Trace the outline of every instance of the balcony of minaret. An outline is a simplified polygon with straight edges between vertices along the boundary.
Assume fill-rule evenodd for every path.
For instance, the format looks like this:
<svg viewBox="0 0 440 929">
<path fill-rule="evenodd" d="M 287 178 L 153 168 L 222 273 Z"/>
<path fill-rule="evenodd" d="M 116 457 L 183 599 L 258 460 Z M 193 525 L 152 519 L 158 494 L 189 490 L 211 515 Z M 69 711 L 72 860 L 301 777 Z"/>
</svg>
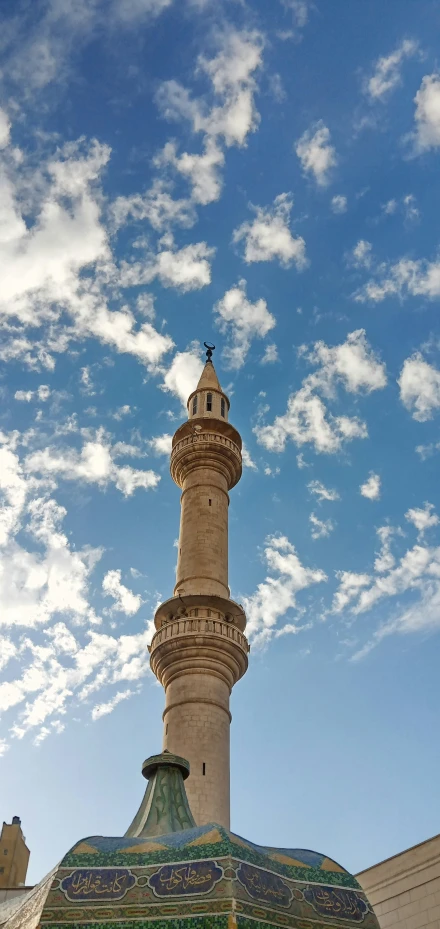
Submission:
<svg viewBox="0 0 440 929">
<path fill-rule="evenodd" d="M 211 673 L 222 679 L 230 691 L 234 685 L 243 675 L 247 669 L 248 663 L 249 644 L 245 636 L 232 619 L 227 620 L 222 612 L 205 608 L 195 607 L 183 615 L 163 621 L 153 637 L 150 647 L 150 661 L 153 672 L 165 688 L 176 678 L 187 673 Z M 156 626 L 158 622 L 156 614 Z"/>
<path fill-rule="evenodd" d="M 170 466 L 171 475 L 176 484 L 182 488 L 186 476 L 194 469 L 213 468 L 226 478 L 228 491 L 239 481 L 242 471 L 241 449 L 242 445 L 241 437 L 235 428 L 228 423 L 206 417 L 187 421 L 177 430 L 173 438 Z"/>
</svg>

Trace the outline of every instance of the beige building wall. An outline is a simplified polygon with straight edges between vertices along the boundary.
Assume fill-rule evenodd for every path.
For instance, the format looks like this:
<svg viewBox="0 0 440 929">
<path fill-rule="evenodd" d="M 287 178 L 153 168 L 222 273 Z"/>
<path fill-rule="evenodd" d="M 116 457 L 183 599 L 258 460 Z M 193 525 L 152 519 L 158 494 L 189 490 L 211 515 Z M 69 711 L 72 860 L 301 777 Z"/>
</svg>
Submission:
<svg viewBox="0 0 440 929">
<path fill-rule="evenodd" d="M 440 834 L 430 839 L 355 875 L 370 900 L 382 929 L 440 929 Z"/>
<path fill-rule="evenodd" d="M 25 840 L 21 828 L 21 823 L 19 817 L 14 817 L 11 824 L 3 823 L 0 839 L 0 889 L 7 888 L 14 888 L 21 884 L 25 883 L 26 876 L 30 852 L 25 843 Z"/>
</svg>

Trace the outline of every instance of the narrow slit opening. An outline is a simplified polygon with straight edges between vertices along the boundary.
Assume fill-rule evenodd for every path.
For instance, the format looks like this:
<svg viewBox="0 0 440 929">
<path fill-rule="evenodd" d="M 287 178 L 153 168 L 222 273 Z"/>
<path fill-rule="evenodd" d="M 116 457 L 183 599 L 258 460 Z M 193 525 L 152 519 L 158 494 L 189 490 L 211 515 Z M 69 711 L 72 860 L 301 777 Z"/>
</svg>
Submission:
<svg viewBox="0 0 440 929">
<path fill-rule="evenodd" d="M 203 763 L 202 767 L 202 771 L 203 777 L 206 773 L 206 765 L 207 764 Z"/>
</svg>

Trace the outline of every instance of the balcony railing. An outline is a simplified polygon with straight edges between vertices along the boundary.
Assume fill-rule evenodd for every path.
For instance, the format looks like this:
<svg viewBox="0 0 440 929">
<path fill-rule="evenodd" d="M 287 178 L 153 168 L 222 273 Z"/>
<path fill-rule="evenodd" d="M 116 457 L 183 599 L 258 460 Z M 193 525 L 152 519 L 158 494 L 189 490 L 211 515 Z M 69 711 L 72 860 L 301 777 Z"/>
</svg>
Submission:
<svg viewBox="0 0 440 929">
<path fill-rule="evenodd" d="M 208 618 L 197 618 L 185 617 L 167 622 L 154 636 L 151 643 L 150 650 L 152 652 L 160 645 L 164 642 L 173 639 L 196 635 L 215 635 L 234 642 L 247 654 L 249 651 L 249 645 L 246 638 L 241 631 L 236 628 L 232 623 L 228 623 L 220 620 Z"/>
</svg>

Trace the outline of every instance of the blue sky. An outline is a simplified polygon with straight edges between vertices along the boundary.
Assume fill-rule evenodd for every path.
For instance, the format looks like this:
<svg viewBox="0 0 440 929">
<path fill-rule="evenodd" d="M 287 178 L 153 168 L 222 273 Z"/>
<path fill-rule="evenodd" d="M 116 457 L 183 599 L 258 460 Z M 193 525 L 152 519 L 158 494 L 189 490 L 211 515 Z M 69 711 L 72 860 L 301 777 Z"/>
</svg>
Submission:
<svg viewBox="0 0 440 929">
<path fill-rule="evenodd" d="M 216 342 L 216 370 L 231 399 L 231 420 L 244 437 L 246 466 L 230 505 L 230 580 L 232 595 L 247 607 L 251 668 L 232 696 L 232 822 L 234 831 L 262 844 L 313 848 L 359 870 L 439 832 L 438 637 L 440 624 L 439 437 L 440 383 L 438 210 L 440 130 L 440 78 L 437 55 L 440 4 L 433 0 L 356 3 L 297 0 L 181 0 L 39 0 L 2 4 L 0 90 L 0 392 L 0 606 L 2 818 L 20 815 L 32 854 L 29 879 L 35 882 L 83 835 L 123 835 L 142 797 L 141 761 L 160 748 L 163 694 L 149 670 L 148 649 L 155 605 L 172 594 L 180 497 L 167 472 L 170 440 L 201 370 L 204 339 Z"/>
</svg>

